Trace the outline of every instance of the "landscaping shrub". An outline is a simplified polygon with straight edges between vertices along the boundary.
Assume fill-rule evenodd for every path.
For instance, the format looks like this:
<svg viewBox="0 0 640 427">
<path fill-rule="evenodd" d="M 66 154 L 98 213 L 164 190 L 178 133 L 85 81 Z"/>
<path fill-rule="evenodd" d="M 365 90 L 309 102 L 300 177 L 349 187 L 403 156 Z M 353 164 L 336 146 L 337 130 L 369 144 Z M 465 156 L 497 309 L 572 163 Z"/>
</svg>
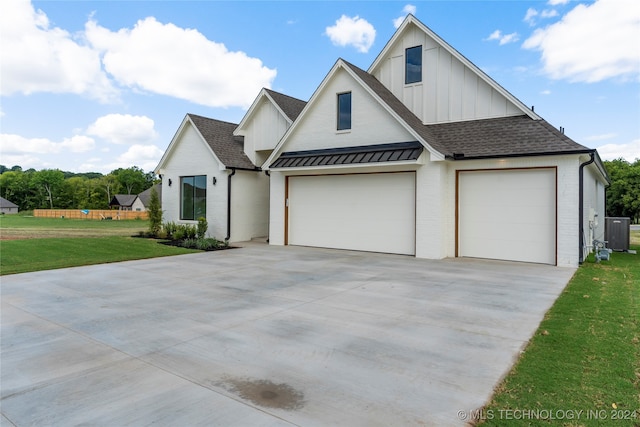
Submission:
<svg viewBox="0 0 640 427">
<path fill-rule="evenodd" d="M 205 217 L 199 217 L 198 219 L 197 232 L 197 237 L 198 239 L 202 239 L 204 238 L 208 228 L 208 223 Z"/>
<path fill-rule="evenodd" d="M 166 238 L 172 239 L 174 234 L 177 229 L 178 225 L 175 222 L 171 221 L 163 224 L 163 227 L 162 227 L 166 234 Z"/>
<path fill-rule="evenodd" d="M 149 232 L 152 236 L 156 236 L 160 230 L 162 225 L 162 211 L 160 202 L 158 194 L 155 188 L 156 187 L 152 187 L 150 194 L 150 199 L 148 211 L 149 223 Z M 135 218 L 140 219 L 139 216 Z"/>
</svg>

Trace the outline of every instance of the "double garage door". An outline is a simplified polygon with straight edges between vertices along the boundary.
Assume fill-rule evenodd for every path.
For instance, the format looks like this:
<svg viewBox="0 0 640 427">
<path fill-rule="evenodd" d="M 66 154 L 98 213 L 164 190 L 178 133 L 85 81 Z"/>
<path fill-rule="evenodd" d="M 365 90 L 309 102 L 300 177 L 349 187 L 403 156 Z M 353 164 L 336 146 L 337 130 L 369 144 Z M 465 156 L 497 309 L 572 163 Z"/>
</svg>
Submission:
<svg viewBox="0 0 640 427">
<path fill-rule="evenodd" d="M 415 172 L 304 176 L 288 176 L 288 244 L 296 245 L 415 255 Z"/>
<path fill-rule="evenodd" d="M 415 172 L 303 176 L 291 176 L 287 178 L 287 244 L 309 246 L 414 255 L 416 243 L 415 217 L 416 183 Z M 456 242 L 456 256 L 519 261 L 552 264 L 556 264 L 556 168 L 538 168 L 533 169 L 458 171 Z"/>
</svg>

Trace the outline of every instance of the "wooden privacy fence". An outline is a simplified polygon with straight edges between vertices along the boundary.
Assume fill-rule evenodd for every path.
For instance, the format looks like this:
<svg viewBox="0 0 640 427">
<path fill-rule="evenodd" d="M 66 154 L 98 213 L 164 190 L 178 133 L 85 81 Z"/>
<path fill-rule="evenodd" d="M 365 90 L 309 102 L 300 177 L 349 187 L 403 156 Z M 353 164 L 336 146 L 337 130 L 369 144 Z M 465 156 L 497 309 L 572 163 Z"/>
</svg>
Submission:
<svg viewBox="0 0 640 427">
<path fill-rule="evenodd" d="M 77 219 L 104 220 L 130 220 L 137 219 L 148 220 L 148 211 L 131 211 L 109 210 L 77 209 L 34 209 L 34 217 L 60 218 Z"/>
</svg>

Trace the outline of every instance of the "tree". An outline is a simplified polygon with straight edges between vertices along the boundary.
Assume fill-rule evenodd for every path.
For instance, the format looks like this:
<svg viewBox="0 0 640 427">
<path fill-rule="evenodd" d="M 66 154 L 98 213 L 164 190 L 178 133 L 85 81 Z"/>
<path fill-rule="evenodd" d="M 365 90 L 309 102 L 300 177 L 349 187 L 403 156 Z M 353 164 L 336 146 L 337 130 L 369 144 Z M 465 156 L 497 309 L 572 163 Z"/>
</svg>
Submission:
<svg viewBox="0 0 640 427">
<path fill-rule="evenodd" d="M 157 236 L 160 230 L 162 223 L 162 214 L 161 205 L 158 194 L 155 187 L 151 187 L 150 196 L 148 211 L 149 223 L 149 233 L 153 236 Z"/>
<path fill-rule="evenodd" d="M 153 182 L 153 175 L 150 176 L 141 169 L 135 166 L 126 169 L 120 168 L 111 172 L 116 178 L 122 188 L 126 190 L 127 194 L 138 194 L 151 186 Z"/>
<path fill-rule="evenodd" d="M 611 161 L 605 161 L 604 164 L 610 178 L 611 184 L 607 190 L 607 200 L 606 205 L 607 216 L 620 217 L 630 217 L 634 223 L 640 222 L 640 159 L 636 159 L 634 163 L 630 163 L 622 158 Z"/>
<path fill-rule="evenodd" d="M 57 169 L 47 169 L 33 173 L 32 181 L 35 186 L 40 188 L 45 191 L 46 200 L 48 200 L 50 209 L 53 209 L 53 197 L 54 191 L 57 191 L 61 187 L 64 180 L 64 176 L 63 172 Z"/>
</svg>

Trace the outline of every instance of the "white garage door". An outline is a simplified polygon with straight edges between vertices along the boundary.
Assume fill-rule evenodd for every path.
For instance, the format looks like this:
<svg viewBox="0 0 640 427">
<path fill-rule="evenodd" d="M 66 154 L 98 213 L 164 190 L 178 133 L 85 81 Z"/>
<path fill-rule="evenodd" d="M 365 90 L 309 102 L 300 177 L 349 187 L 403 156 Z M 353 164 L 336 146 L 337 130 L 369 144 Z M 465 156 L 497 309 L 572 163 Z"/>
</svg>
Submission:
<svg viewBox="0 0 640 427">
<path fill-rule="evenodd" d="M 552 168 L 544 169 L 529 169 L 478 171 L 459 171 L 458 214 L 458 256 L 464 256 L 552 264 L 556 264 L 556 170 Z"/>
<path fill-rule="evenodd" d="M 289 209 L 288 214 L 288 244 L 295 245 L 347 249 L 413 255 L 415 251 L 415 173 L 411 172 L 392 173 L 309 176 L 301 176 L 289 177 L 288 188 Z"/>
</svg>

